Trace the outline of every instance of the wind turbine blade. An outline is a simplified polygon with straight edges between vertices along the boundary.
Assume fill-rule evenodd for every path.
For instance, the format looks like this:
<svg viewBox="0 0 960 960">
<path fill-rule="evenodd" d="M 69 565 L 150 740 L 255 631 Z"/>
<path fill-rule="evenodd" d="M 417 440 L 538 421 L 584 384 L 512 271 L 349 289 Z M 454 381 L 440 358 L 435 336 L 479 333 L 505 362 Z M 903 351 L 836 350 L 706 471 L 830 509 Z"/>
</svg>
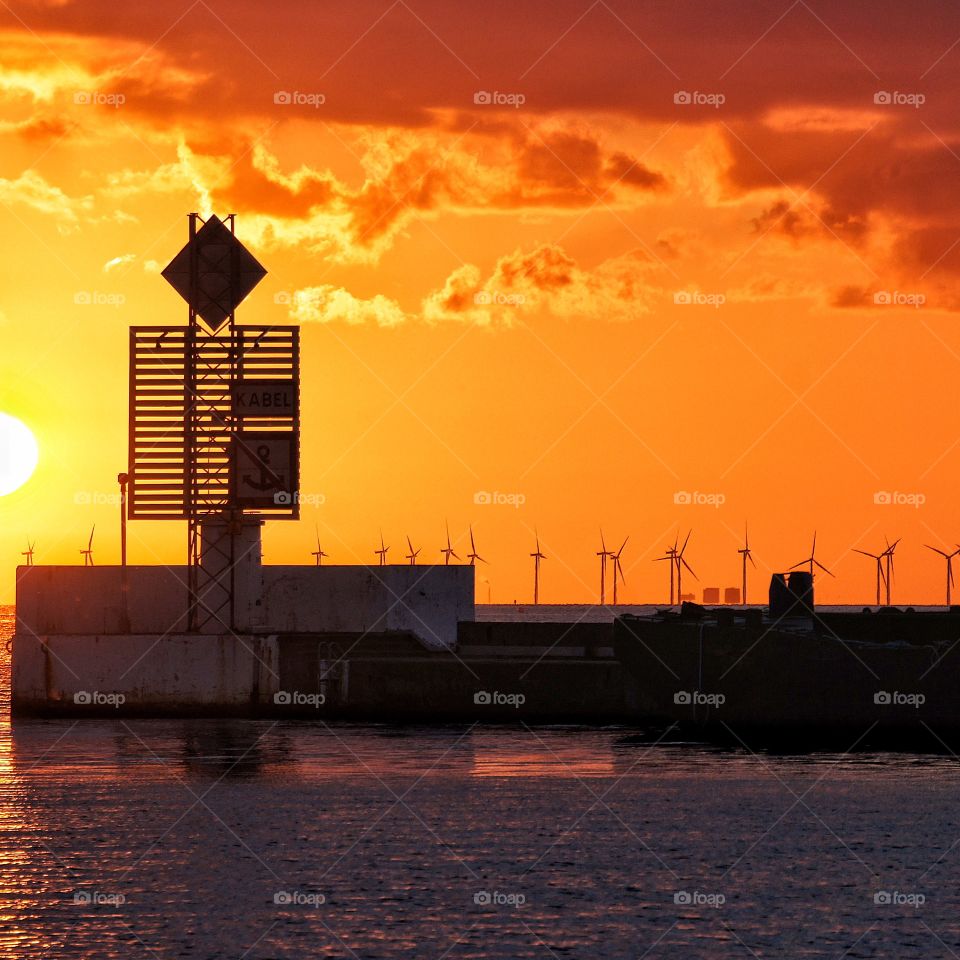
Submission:
<svg viewBox="0 0 960 960">
<path fill-rule="evenodd" d="M 688 533 L 685 539 L 683 546 L 680 551 L 681 556 L 686 548 L 692 534 L 692 528 Z"/>
<path fill-rule="evenodd" d="M 926 544 L 924 544 L 925 547 L 941 555 L 942 556 L 947 557 L 948 555 L 942 550 L 936 547 Z"/>
<path fill-rule="evenodd" d="M 813 561 L 817 567 L 825 572 L 832 577 L 836 576 L 832 572 L 818 561 L 814 559 Z"/>
<path fill-rule="evenodd" d="M 685 559 L 685 558 L 681 557 L 680 559 L 684 567 L 699 581 L 699 578 L 693 570 Z"/>
<path fill-rule="evenodd" d="M 757 568 L 757 565 L 755 561 L 752 556 L 752 553 L 747 552 L 747 556 L 754 568 Z"/>
<path fill-rule="evenodd" d="M 619 558 L 623 551 L 629 539 L 629 536 L 626 536 L 621 546 L 615 555 Z"/>
<path fill-rule="evenodd" d="M 814 531 L 812 548 L 811 555 L 811 559 L 815 557 L 815 551 L 816 545 L 817 533 L 818 532 Z"/>
<path fill-rule="evenodd" d="M 601 548 L 603 553 L 606 554 L 605 539 L 602 531 L 602 527 L 600 528 L 601 542 Z"/>
</svg>

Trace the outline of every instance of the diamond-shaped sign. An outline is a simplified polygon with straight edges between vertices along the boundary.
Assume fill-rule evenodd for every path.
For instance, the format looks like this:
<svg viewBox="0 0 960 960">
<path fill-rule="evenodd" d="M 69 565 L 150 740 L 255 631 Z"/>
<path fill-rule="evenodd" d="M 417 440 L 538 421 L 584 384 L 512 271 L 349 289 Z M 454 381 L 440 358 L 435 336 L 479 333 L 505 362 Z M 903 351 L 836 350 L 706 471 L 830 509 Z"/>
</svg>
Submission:
<svg viewBox="0 0 960 960">
<path fill-rule="evenodd" d="M 212 215 L 162 272 L 163 276 L 209 326 L 214 331 L 218 330 L 267 272 L 262 266 L 218 217 Z M 192 277 L 192 267 L 195 262 L 196 268 L 195 282 Z"/>
</svg>

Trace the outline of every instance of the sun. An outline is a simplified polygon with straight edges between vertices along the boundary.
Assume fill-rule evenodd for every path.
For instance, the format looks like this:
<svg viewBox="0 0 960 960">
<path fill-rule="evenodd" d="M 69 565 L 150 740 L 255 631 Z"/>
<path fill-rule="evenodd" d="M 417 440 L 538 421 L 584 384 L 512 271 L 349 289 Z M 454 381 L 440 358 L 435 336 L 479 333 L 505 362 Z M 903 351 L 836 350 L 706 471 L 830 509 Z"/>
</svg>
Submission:
<svg viewBox="0 0 960 960">
<path fill-rule="evenodd" d="M 13 416 L 0 412 L 0 497 L 12 493 L 29 480 L 37 465 L 39 457 L 38 444 L 33 434 L 25 424 Z"/>
</svg>

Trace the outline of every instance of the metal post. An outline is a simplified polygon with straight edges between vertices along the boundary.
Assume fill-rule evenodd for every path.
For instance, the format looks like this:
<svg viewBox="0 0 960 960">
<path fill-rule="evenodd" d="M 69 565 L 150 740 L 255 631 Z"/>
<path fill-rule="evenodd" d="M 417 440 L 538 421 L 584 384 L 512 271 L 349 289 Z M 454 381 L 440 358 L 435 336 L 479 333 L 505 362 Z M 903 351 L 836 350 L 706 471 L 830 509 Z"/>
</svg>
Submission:
<svg viewBox="0 0 960 960">
<path fill-rule="evenodd" d="M 127 487 L 129 476 L 127 473 L 123 472 L 118 475 L 118 482 L 120 486 L 120 514 L 121 546 L 121 566 L 126 567 L 127 563 Z"/>
</svg>

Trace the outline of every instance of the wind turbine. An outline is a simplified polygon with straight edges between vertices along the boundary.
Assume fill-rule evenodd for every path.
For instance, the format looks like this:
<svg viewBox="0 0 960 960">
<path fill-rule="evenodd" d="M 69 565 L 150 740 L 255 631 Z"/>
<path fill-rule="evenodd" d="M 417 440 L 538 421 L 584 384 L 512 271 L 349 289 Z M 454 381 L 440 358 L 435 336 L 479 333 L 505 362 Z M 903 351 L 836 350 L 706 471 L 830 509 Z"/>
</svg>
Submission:
<svg viewBox="0 0 960 960">
<path fill-rule="evenodd" d="M 949 554 L 938 548 L 928 545 L 924 545 L 928 548 L 942 556 L 946 561 L 946 606 L 951 607 L 951 588 L 954 582 L 952 571 L 952 559 L 960 553 L 960 544 L 953 552 Z"/>
<path fill-rule="evenodd" d="M 320 542 L 318 524 L 316 527 L 317 549 L 310 554 L 316 558 L 316 566 L 322 566 L 322 558 L 326 557 L 329 555 L 322 550 Z"/>
<path fill-rule="evenodd" d="M 670 575 L 670 606 L 674 605 L 674 584 L 676 560 L 678 549 L 678 536 L 673 546 L 666 548 L 664 556 L 655 559 L 655 561 L 669 561 Z"/>
<path fill-rule="evenodd" d="M 467 555 L 471 566 L 475 566 L 477 560 L 486 563 L 486 560 L 476 552 L 473 530 L 471 524 L 469 529 L 470 535 L 471 552 Z"/>
<path fill-rule="evenodd" d="M 855 548 L 853 551 L 873 559 L 876 563 L 876 604 L 879 608 L 881 604 L 881 581 L 886 582 L 883 564 L 884 553 L 876 554 Z"/>
<path fill-rule="evenodd" d="M 381 529 L 380 535 L 381 539 L 381 548 L 374 551 L 379 557 L 379 561 L 378 565 L 382 567 L 386 565 L 386 555 L 390 547 L 384 545 L 384 542 Z"/>
<path fill-rule="evenodd" d="M 885 537 L 887 548 L 882 555 L 886 558 L 886 605 L 891 606 L 891 588 L 894 575 L 894 551 L 902 538 L 899 538 L 891 545 Z"/>
<path fill-rule="evenodd" d="M 693 530 L 690 530 L 687 535 L 682 548 L 676 553 L 674 560 L 676 565 L 677 587 L 677 591 L 678 603 L 682 603 L 682 568 L 685 566 L 694 578 L 699 581 L 699 579 L 684 557 L 684 553 Z"/>
<path fill-rule="evenodd" d="M 616 552 L 610 554 L 610 559 L 613 566 L 613 605 L 617 606 L 617 595 L 618 577 L 625 582 L 625 578 L 623 572 L 620 560 L 621 555 L 629 538 L 630 537 L 626 537 L 621 546 Z"/>
<path fill-rule="evenodd" d="M 451 556 L 458 560 L 461 559 L 456 553 L 452 547 L 449 530 L 449 526 L 447 522 L 446 528 L 447 546 L 440 551 L 445 557 L 445 565 L 449 565 Z"/>
<path fill-rule="evenodd" d="M 541 552 L 538 535 L 535 530 L 536 542 L 536 551 L 530 555 L 535 561 L 534 598 L 533 602 L 537 606 L 539 602 L 539 578 L 541 561 L 548 558 Z"/>
<path fill-rule="evenodd" d="M 744 605 L 748 604 L 747 595 L 747 559 L 756 568 L 756 564 L 753 558 L 749 544 L 747 524 L 745 522 L 745 547 L 739 548 L 737 552 L 742 555 L 742 591 L 741 598 Z"/>
<path fill-rule="evenodd" d="M 35 543 L 28 540 L 27 545 L 28 549 L 20 554 L 26 558 L 26 566 L 30 567 L 33 566 L 33 558 Z"/>
<path fill-rule="evenodd" d="M 417 565 L 416 564 L 417 557 L 421 551 L 422 548 L 414 549 L 408 535 L 407 538 L 409 552 L 406 556 L 406 559 L 409 560 L 411 566 Z"/>
<path fill-rule="evenodd" d="M 601 550 L 596 554 L 601 560 L 600 595 L 600 604 L 605 606 L 605 574 L 608 558 L 613 556 L 613 553 L 606 548 L 605 543 L 601 527 L 600 533 L 601 537 Z"/>
<path fill-rule="evenodd" d="M 92 551 L 92 545 L 94 537 L 95 525 L 94 525 L 91 530 L 88 546 L 85 550 L 81 550 L 80 552 L 84 557 L 84 566 L 94 566 Z"/>
<path fill-rule="evenodd" d="M 810 557 L 793 565 L 790 569 L 794 569 L 805 565 L 809 565 L 809 571 L 813 579 L 815 566 L 825 572 L 832 577 L 834 577 L 833 573 L 815 558 L 816 538 L 816 530 L 814 533 L 811 553 Z"/>
</svg>

